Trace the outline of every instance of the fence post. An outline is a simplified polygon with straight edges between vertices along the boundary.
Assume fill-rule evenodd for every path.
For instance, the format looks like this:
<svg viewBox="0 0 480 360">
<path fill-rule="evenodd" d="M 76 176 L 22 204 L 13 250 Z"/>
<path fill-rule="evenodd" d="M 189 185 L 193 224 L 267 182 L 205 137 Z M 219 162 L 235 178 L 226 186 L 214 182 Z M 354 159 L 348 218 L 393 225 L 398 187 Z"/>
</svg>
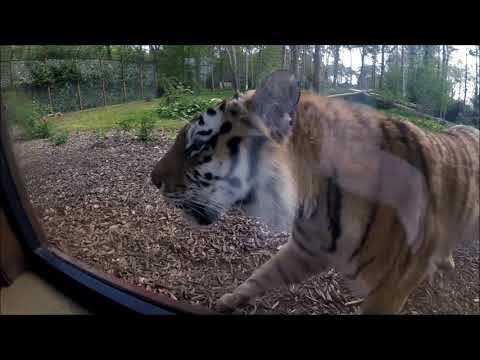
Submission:
<svg viewBox="0 0 480 360">
<path fill-rule="evenodd" d="M 50 112 L 54 112 L 53 102 L 52 97 L 50 84 L 47 84 L 48 97 L 49 97 Z M 44 63 L 46 67 L 47 65 L 47 56 L 45 56 Z"/>
<path fill-rule="evenodd" d="M 155 60 L 152 65 L 153 65 L 153 73 L 154 91 L 154 96 L 155 98 L 158 94 L 157 93 L 158 89 L 157 76 L 157 65 Z"/>
<path fill-rule="evenodd" d="M 103 63 L 101 58 L 99 59 L 100 63 L 101 75 L 102 82 L 102 86 L 103 100 L 104 106 L 107 106 L 106 96 L 105 81 L 103 67 Z"/>
<path fill-rule="evenodd" d="M 79 104 L 80 110 L 83 110 L 82 101 L 81 93 L 80 88 L 79 80 L 77 80 L 77 93 L 79 101 Z"/>
<path fill-rule="evenodd" d="M 123 58 L 122 57 L 121 64 L 122 75 L 123 89 L 123 102 L 126 102 L 126 90 L 125 73 L 125 66 Z"/>
<path fill-rule="evenodd" d="M 14 91 L 16 96 L 16 86 L 14 84 L 13 66 L 13 52 L 12 50 L 10 61 L 10 86 Z"/>
<path fill-rule="evenodd" d="M 143 74 L 143 62 L 141 62 L 140 65 L 140 80 L 141 94 L 141 98 L 144 99 L 144 91 Z"/>
</svg>

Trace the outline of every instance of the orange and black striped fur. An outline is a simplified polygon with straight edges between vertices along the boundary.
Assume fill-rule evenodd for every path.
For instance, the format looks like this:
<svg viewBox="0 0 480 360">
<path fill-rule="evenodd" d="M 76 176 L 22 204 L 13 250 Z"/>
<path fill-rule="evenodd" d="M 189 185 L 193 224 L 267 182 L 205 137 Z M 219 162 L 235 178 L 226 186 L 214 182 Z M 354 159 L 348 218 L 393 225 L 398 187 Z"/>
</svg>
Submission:
<svg viewBox="0 0 480 360">
<path fill-rule="evenodd" d="M 306 92 L 300 93 L 293 78 L 285 71 L 273 73 L 257 90 L 223 102 L 217 107 L 195 119 L 182 130 L 172 148 L 158 163 L 152 173 L 152 180 L 172 202 L 199 224 L 210 224 L 231 207 L 240 206 L 249 214 L 262 216 L 270 224 L 288 226 L 292 237 L 277 253 L 231 293 L 219 299 L 216 309 L 229 312 L 273 288 L 300 282 L 333 266 L 349 279 L 353 290 L 363 295 L 362 313 L 398 313 L 413 290 L 438 269 L 453 269 L 452 249 L 460 241 L 479 241 L 479 178 L 480 134 L 478 130 L 467 126 L 456 126 L 444 131 L 434 132 L 421 129 L 410 123 L 395 119 L 370 109 Z"/>
</svg>

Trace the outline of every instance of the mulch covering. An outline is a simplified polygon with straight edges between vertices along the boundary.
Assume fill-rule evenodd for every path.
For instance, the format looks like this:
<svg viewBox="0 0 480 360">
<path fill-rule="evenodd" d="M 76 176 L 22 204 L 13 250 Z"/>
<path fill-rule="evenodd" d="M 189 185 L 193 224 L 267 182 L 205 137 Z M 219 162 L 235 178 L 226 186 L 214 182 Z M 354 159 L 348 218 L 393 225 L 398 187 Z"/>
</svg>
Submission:
<svg viewBox="0 0 480 360">
<path fill-rule="evenodd" d="M 30 198 L 51 244 L 68 254 L 92 266 L 152 292 L 165 294 L 175 300 L 211 307 L 220 296 L 231 291 L 244 280 L 258 267 L 269 259 L 288 238 L 287 233 L 272 233 L 258 221 L 233 212 L 208 228 L 192 227 L 177 209 L 168 206 L 150 182 L 150 173 L 155 162 L 160 159 L 174 140 L 166 134 L 158 133 L 154 142 L 145 144 L 137 141 L 131 133 L 109 133 L 105 140 L 92 133 L 72 133 L 66 145 L 54 146 L 45 140 L 21 141 L 15 143 L 15 151 L 26 182 Z M 462 246 L 454 254 L 456 268 L 454 272 L 436 276 L 433 284 L 427 284 L 416 290 L 409 300 L 404 312 L 411 314 L 479 314 L 479 246 L 478 242 Z M 302 284 L 272 291 L 237 312 L 251 314 L 351 314 L 357 312 L 361 299 L 354 298 L 345 286 L 342 276 L 331 269 L 327 274 L 314 277 Z"/>
</svg>

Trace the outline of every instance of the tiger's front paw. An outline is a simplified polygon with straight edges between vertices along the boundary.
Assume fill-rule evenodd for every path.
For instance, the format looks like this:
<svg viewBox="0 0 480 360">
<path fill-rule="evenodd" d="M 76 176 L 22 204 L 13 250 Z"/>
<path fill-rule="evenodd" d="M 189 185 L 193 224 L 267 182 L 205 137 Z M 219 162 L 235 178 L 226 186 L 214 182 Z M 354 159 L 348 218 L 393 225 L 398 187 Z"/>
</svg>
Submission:
<svg viewBox="0 0 480 360">
<path fill-rule="evenodd" d="M 237 294 L 230 293 L 226 293 L 217 301 L 215 307 L 216 311 L 220 312 L 221 313 L 231 313 L 242 304 L 245 302 L 245 298 Z"/>
</svg>

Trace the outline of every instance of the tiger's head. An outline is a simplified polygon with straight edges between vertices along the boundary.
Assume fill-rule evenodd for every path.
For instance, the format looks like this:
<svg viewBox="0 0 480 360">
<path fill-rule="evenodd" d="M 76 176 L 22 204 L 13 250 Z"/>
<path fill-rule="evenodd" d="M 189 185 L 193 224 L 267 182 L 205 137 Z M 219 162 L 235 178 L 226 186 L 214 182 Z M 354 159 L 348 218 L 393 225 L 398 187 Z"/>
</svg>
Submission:
<svg viewBox="0 0 480 360">
<path fill-rule="evenodd" d="M 238 94 L 201 114 L 192 120 L 179 132 L 173 146 L 155 166 L 151 174 L 153 184 L 159 188 L 163 195 L 198 225 L 208 225 L 214 222 L 224 213 L 234 207 L 239 207 L 249 215 L 260 217 L 267 223 L 276 227 L 288 226 L 296 210 L 296 192 L 292 174 L 288 162 L 288 152 L 285 146 L 291 134 L 295 118 L 296 108 L 300 95 L 300 89 L 293 75 L 286 71 L 276 71 L 264 80 L 258 88 L 243 94 Z"/>
</svg>

